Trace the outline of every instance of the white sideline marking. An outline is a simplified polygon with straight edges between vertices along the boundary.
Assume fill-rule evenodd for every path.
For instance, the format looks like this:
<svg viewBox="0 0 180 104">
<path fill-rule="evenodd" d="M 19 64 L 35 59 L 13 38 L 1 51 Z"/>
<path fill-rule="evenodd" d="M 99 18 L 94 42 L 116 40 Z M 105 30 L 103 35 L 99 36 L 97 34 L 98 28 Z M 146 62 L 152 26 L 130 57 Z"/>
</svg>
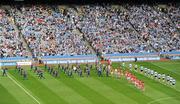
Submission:
<svg viewBox="0 0 180 104">
<path fill-rule="evenodd" d="M 161 98 L 151 101 L 148 103 L 146 104 L 151 104 L 156 102 L 159 101 L 170 99 L 174 98 L 176 97 L 163 97 L 165 98 Z"/>
<path fill-rule="evenodd" d="M 39 104 L 42 104 L 32 95 L 23 87 L 19 84 L 18 83 L 18 82 L 13 79 L 10 75 L 6 75 L 17 85 L 27 94 Z"/>
</svg>

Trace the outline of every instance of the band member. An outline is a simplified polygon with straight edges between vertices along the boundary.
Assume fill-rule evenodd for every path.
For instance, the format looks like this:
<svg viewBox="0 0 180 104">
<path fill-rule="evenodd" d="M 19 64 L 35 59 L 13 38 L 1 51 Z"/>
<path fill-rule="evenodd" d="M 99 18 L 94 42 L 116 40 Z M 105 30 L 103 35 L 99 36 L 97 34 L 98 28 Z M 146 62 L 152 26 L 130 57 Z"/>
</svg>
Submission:
<svg viewBox="0 0 180 104">
<path fill-rule="evenodd" d="M 101 65 L 98 69 L 98 75 L 99 77 L 102 76 L 102 69 Z"/>
<path fill-rule="evenodd" d="M 7 76 L 7 70 L 9 69 L 6 68 L 1 69 L 3 70 L 2 76 Z"/>
<path fill-rule="evenodd" d="M 27 78 L 27 71 L 25 69 L 23 72 L 23 77 L 25 81 Z"/>
</svg>

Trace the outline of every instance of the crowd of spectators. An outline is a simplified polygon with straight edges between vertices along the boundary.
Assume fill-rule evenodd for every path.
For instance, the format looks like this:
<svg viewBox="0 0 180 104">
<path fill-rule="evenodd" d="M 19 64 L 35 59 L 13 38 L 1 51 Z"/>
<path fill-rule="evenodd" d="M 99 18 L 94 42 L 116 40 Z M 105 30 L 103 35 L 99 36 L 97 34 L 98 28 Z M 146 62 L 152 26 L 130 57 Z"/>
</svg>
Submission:
<svg viewBox="0 0 180 104">
<path fill-rule="evenodd" d="M 179 34 L 177 29 L 174 25 L 169 17 L 164 13 L 153 8 L 153 6 L 145 5 L 140 5 L 136 6 L 132 5 L 134 6 L 126 6 L 126 7 L 128 10 L 129 21 L 132 23 L 136 30 L 138 30 L 140 34 L 146 42 L 152 45 L 157 51 L 162 52 L 162 51 L 165 52 L 169 51 L 180 50 L 180 34 Z M 175 14 L 173 15 L 178 15 L 176 14 Z"/>
<path fill-rule="evenodd" d="M 96 52 L 109 53 L 127 53 L 150 52 L 167 52 L 176 50 L 180 50 L 180 10 L 179 6 L 170 5 L 167 13 L 157 10 L 154 6 L 144 5 L 125 5 L 121 6 L 125 9 L 118 8 L 111 5 L 88 5 L 80 6 L 68 7 L 61 9 L 57 6 L 47 6 L 37 5 L 35 6 L 12 6 L 9 11 L 9 16 L 4 9 L 0 9 L 0 54 L 4 56 L 10 57 L 15 56 L 25 56 L 27 51 L 22 42 L 20 36 L 22 35 L 29 47 L 32 51 L 33 55 L 37 56 L 56 55 L 79 55 L 92 54 L 93 52 L 93 48 Z M 88 43 L 90 43 L 91 49 Z M 17 32 L 16 25 L 18 29 Z"/>
<path fill-rule="evenodd" d="M 180 16 L 180 7 L 176 5 L 170 4 L 169 4 L 167 8 L 167 12 L 170 17 L 172 21 L 172 23 L 173 21 L 175 25 L 180 32 L 180 18 L 179 20 Z"/>
<path fill-rule="evenodd" d="M 83 16 L 79 16 L 80 20 L 79 22 L 78 20 L 78 27 L 85 35 L 88 40 L 94 48 L 98 51 L 105 53 L 123 53 L 142 52 L 148 52 L 152 51 L 148 44 L 144 42 L 128 21 L 127 19 L 126 12 L 120 11 L 119 9 L 111 7 L 112 6 L 90 6 L 89 5 L 81 7 L 81 11 L 84 13 Z"/>
<path fill-rule="evenodd" d="M 52 8 L 53 7 L 45 6 L 29 6 L 31 7 L 25 6 L 27 7 L 14 8 L 12 9 L 12 13 L 14 14 L 18 27 L 20 27 L 21 31 L 21 32 L 27 41 L 35 56 L 38 55 L 42 56 L 51 55 L 68 55 L 91 54 L 92 50 L 87 46 L 83 40 L 83 39 L 82 35 L 76 33 L 76 27 L 74 23 L 73 14 L 71 9 L 69 9 L 62 13 L 57 10 Z"/>
<path fill-rule="evenodd" d="M 18 32 L 15 27 L 13 19 L 4 9 L 0 9 L 0 57 L 9 57 L 22 56 L 26 56 L 28 52 L 25 47 L 23 43 L 19 38 Z"/>
</svg>

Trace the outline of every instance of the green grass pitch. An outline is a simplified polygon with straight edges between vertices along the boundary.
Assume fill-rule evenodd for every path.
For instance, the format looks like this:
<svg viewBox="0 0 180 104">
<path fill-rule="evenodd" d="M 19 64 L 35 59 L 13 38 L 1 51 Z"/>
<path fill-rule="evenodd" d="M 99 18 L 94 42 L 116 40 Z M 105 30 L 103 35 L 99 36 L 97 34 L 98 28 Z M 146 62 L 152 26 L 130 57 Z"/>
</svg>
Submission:
<svg viewBox="0 0 180 104">
<path fill-rule="evenodd" d="M 71 78 L 67 77 L 66 75 L 61 73 L 59 78 L 55 78 L 46 71 L 44 75 L 46 79 L 39 79 L 36 74 L 29 70 L 31 67 L 23 67 L 28 70 L 28 80 L 24 80 L 15 70 L 8 70 L 8 77 L 4 77 L 0 76 L 0 104 L 180 104 L 180 61 L 166 61 L 164 62 L 135 62 L 137 63 L 132 62 L 133 64 L 137 64 L 138 66 L 142 65 L 145 67 L 150 68 L 158 72 L 162 73 L 169 74 L 176 79 L 176 86 L 174 87 L 167 85 L 161 83 L 145 76 L 134 72 L 137 77 L 145 82 L 145 92 L 139 90 L 127 81 L 125 78 L 117 79 L 113 77 L 97 77 L 95 71 L 91 72 L 91 76 L 87 78 L 88 77 L 80 77 L 75 75 Z M 113 68 L 119 67 L 121 63 L 113 63 Z M 15 68 L 10 68 L 13 69 Z"/>
</svg>

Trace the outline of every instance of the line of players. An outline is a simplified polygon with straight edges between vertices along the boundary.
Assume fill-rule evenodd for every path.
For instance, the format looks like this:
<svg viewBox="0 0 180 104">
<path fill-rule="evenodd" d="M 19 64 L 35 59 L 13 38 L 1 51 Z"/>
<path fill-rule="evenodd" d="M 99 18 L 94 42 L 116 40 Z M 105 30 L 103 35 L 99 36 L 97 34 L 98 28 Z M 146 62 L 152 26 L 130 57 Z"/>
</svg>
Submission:
<svg viewBox="0 0 180 104">
<path fill-rule="evenodd" d="M 113 70 L 111 70 L 111 75 L 115 77 L 116 78 L 120 78 L 124 76 L 129 82 L 130 83 L 131 83 L 137 88 L 143 91 L 144 91 L 145 87 L 144 86 L 144 82 L 141 80 L 137 78 L 137 77 L 127 70 L 117 69 L 117 68 Z"/>
<path fill-rule="evenodd" d="M 138 67 L 138 65 L 134 65 L 134 68 L 133 67 L 132 63 L 131 65 L 130 63 L 128 67 L 131 72 L 133 69 L 134 69 L 135 72 L 139 72 L 144 75 L 148 77 L 153 78 L 153 79 L 161 81 L 167 84 L 175 86 L 176 82 L 176 80 L 168 74 L 167 75 L 164 73 L 159 73 L 156 71 L 142 66 Z M 122 62 L 122 68 L 124 69 L 126 67 L 124 62 L 123 64 Z"/>
<path fill-rule="evenodd" d="M 127 80 L 131 83 L 135 85 L 135 87 L 136 87 L 141 90 L 144 91 L 145 87 L 144 89 L 144 82 L 141 80 L 140 80 L 134 75 L 128 71 L 126 70 L 125 72 L 125 76 Z"/>
</svg>

